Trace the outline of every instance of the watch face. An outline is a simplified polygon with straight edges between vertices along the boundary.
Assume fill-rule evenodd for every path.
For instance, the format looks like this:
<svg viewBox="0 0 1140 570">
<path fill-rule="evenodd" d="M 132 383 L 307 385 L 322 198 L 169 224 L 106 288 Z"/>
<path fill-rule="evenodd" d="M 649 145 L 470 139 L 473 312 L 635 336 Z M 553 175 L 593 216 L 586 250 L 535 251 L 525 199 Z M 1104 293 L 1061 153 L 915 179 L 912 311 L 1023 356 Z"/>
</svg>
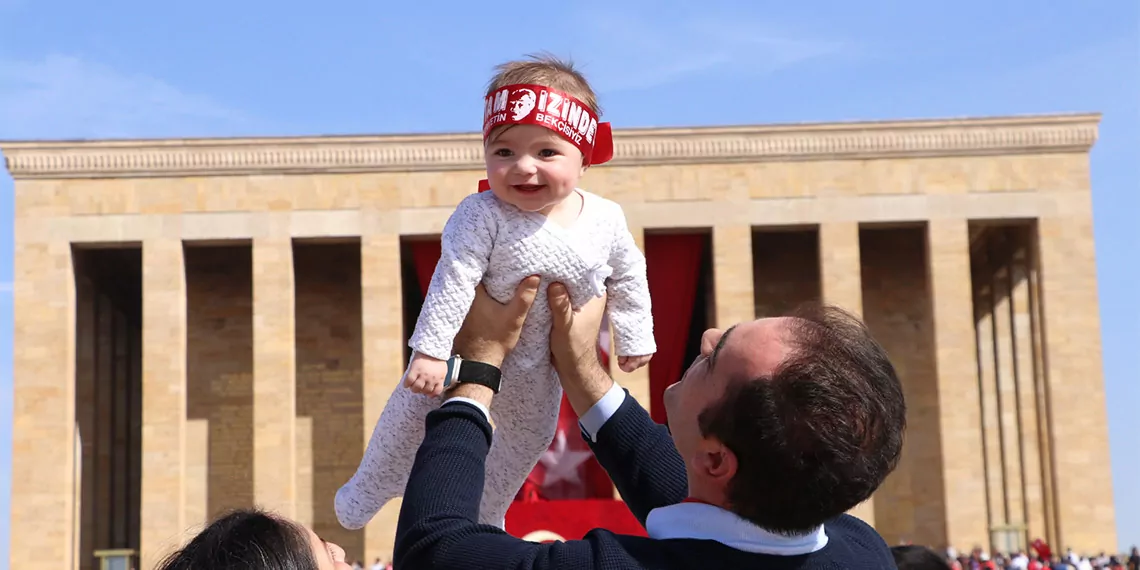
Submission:
<svg viewBox="0 0 1140 570">
<path fill-rule="evenodd" d="M 447 360 L 447 369 L 444 381 L 444 388 L 450 387 L 457 375 L 457 371 L 456 368 L 459 363 L 455 357 L 452 357 Z"/>
</svg>

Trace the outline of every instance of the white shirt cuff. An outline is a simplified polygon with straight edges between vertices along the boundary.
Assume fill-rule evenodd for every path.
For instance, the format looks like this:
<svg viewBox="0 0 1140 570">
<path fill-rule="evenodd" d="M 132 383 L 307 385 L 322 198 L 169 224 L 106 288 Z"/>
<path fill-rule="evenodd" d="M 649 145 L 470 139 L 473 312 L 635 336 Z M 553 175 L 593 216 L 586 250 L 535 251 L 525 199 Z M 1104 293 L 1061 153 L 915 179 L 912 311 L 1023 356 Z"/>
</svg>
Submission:
<svg viewBox="0 0 1140 570">
<path fill-rule="evenodd" d="M 475 407 L 482 412 L 489 424 L 491 420 L 489 410 L 481 403 L 473 399 L 464 397 L 454 397 L 447 400 L 443 405 L 446 405 L 455 402 L 465 402 Z"/>
<path fill-rule="evenodd" d="M 627 395 L 621 386 L 614 382 L 612 386 L 602 398 L 584 414 L 579 418 L 579 424 L 584 433 L 591 441 L 596 442 L 597 433 L 604 425 L 617 411 L 624 402 Z"/>
</svg>

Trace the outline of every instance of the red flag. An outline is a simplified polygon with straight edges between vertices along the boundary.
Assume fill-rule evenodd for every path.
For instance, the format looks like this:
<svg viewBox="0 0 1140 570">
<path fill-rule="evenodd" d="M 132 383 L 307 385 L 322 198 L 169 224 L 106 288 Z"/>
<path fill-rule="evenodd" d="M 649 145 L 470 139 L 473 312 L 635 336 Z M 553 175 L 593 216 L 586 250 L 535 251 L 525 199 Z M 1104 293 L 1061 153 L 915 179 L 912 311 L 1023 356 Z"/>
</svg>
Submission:
<svg viewBox="0 0 1140 570">
<path fill-rule="evenodd" d="M 514 500 L 524 502 L 592 498 L 611 498 L 613 493 L 612 483 L 593 455 L 588 446 L 582 439 L 576 415 L 568 401 L 563 396 L 556 433 L 550 445 L 528 477 Z M 599 334 L 598 345 L 599 356 L 604 366 L 608 367 L 611 337 L 609 320 L 607 314 L 603 319 Z"/>
</svg>

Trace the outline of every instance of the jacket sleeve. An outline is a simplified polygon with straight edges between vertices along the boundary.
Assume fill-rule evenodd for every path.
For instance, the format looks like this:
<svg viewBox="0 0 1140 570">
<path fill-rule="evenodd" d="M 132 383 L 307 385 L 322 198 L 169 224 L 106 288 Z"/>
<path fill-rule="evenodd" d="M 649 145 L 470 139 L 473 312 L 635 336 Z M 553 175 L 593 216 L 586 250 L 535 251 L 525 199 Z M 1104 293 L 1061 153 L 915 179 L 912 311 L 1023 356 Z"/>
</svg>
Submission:
<svg viewBox="0 0 1140 570">
<path fill-rule="evenodd" d="M 447 404 L 427 415 L 425 438 L 416 456 L 405 492 L 395 537 L 394 564 L 395 569 L 438 570 L 553 570 L 566 569 L 589 570 L 601 567 L 607 533 L 593 532 L 584 540 L 547 544 L 536 544 L 513 537 L 494 526 L 477 524 L 477 520 L 484 480 L 485 462 L 492 438 L 492 429 L 483 413 L 469 403 L 456 402 Z"/>
<path fill-rule="evenodd" d="M 665 426 L 654 423 L 644 408 L 626 391 L 626 397 L 616 412 L 598 430 L 595 442 L 585 437 L 599 461 L 614 482 L 623 499 L 643 526 L 651 510 L 681 502 L 688 495 L 687 478 L 684 464 Z"/>
</svg>

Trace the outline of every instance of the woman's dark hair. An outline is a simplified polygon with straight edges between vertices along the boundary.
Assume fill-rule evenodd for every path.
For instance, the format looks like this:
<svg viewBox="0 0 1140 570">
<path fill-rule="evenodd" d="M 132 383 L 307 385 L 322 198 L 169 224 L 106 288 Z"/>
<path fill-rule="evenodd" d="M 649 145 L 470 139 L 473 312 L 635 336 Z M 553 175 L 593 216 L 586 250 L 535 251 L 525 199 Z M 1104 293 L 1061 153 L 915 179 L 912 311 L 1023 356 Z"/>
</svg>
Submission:
<svg viewBox="0 0 1140 570">
<path fill-rule="evenodd" d="M 315 570 L 317 566 L 306 530 L 297 524 L 266 512 L 254 509 L 243 509 L 226 514 L 210 524 L 181 549 L 173 553 L 157 566 L 157 570 Z"/>
<path fill-rule="evenodd" d="M 951 570 L 950 564 L 942 557 L 928 547 L 914 545 L 892 547 L 891 550 L 898 570 Z"/>
</svg>

